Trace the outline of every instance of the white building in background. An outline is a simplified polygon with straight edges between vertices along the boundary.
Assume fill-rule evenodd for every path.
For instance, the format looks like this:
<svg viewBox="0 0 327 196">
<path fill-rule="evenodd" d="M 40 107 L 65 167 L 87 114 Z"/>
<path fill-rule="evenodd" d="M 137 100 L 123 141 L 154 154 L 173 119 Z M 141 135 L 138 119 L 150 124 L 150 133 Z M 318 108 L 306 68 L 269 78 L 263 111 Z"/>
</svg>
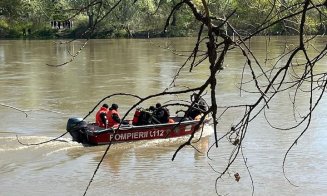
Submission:
<svg viewBox="0 0 327 196">
<path fill-rule="evenodd" d="M 73 22 L 72 20 L 68 20 L 64 21 L 54 20 L 55 21 L 51 21 L 50 24 L 52 29 L 69 29 L 73 28 Z"/>
</svg>

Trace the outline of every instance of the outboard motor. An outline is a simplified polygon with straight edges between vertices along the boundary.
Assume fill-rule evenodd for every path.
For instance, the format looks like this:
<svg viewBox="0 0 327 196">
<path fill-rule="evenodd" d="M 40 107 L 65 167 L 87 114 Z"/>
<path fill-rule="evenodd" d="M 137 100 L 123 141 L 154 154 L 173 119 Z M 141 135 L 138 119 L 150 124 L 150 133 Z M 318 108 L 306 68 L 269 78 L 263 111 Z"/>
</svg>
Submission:
<svg viewBox="0 0 327 196">
<path fill-rule="evenodd" d="M 69 132 L 73 139 L 73 141 L 78 141 L 76 142 L 82 143 L 84 142 L 86 138 L 85 131 L 87 127 L 87 123 L 81 118 L 69 118 L 68 122 L 67 123 L 66 130 Z"/>
</svg>

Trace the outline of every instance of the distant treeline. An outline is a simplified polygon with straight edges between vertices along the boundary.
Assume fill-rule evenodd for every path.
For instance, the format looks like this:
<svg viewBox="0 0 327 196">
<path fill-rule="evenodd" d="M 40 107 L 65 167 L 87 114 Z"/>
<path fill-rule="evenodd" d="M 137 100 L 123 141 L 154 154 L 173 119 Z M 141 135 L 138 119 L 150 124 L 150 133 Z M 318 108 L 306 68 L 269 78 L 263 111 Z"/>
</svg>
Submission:
<svg viewBox="0 0 327 196">
<path fill-rule="evenodd" d="M 149 0 L 123 1 L 108 15 L 110 8 L 115 5 L 116 1 L 105 1 L 108 5 L 108 9 L 97 9 L 97 5 L 93 2 L 99 2 L 101 1 L 79 0 L 0 0 L 0 38 L 5 39 L 27 38 L 32 39 L 77 38 L 84 38 L 90 36 L 91 38 L 144 37 L 155 37 L 168 36 L 172 37 L 181 36 L 195 36 L 199 28 L 199 24 L 194 18 L 190 9 L 184 6 L 174 7 L 181 1 L 174 0 Z M 265 22 L 270 22 L 301 10 L 304 7 L 300 0 L 282 0 L 278 1 L 264 0 L 211 0 L 209 4 L 210 11 L 213 16 L 220 16 L 220 18 L 213 18 L 216 24 L 221 26 L 222 31 L 226 32 L 231 35 L 236 32 L 241 35 L 249 34 L 254 32 L 260 27 L 264 26 Z M 272 27 L 260 32 L 260 35 L 293 35 L 298 33 L 297 30 L 300 23 L 300 19 L 295 17 L 290 17 L 277 23 Z M 324 34 L 327 22 L 322 20 L 315 12 L 307 12 L 305 29 L 307 34 Z M 201 0 L 193 0 L 193 2 L 198 9 L 203 9 L 201 5 Z M 228 24 L 223 22 L 228 16 Z M 90 28 L 96 23 L 96 29 Z M 165 24 L 168 27 L 164 33 Z M 318 3 L 321 1 L 317 0 L 312 2 Z M 168 16 L 171 16 L 169 21 L 167 21 Z M 173 14 L 169 15 L 174 8 Z M 91 7 L 90 2 L 94 3 Z"/>
</svg>

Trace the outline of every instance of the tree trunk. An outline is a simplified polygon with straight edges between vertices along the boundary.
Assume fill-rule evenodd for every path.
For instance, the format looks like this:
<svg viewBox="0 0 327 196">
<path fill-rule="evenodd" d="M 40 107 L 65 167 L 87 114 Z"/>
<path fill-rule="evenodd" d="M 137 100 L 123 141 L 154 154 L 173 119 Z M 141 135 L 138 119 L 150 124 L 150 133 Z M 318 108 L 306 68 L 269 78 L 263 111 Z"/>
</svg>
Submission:
<svg viewBox="0 0 327 196">
<path fill-rule="evenodd" d="M 88 27 L 92 27 L 94 24 L 94 15 L 92 14 L 88 14 Z"/>
</svg>

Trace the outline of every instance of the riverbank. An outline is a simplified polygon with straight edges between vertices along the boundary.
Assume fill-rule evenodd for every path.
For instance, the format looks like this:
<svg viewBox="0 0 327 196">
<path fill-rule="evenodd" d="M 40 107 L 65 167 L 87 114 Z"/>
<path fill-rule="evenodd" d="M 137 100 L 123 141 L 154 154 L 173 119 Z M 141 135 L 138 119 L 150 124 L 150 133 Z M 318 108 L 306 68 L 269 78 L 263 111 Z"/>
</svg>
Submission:
<svg viewBox="0 0 327 196">
<path fill-rule="evenodd" d="M 112 28 L 96 30 L 91 34 L 87 34 L 87 28 L 84 26 L 80 26 L 73 29 L 55 29 L 47 27 L 37 28 L 33 29 L 15 28 L 6 28 L 0 27 L 0 40 L 21 39 L 29 39 L 33 40 L 40 39 L 83 39 L 87 38 L 96 39 L 104 39 L 127 38 L 149 38 L 172 37 L 192 37 L 197 36 L 197 31 L 189 30 L 173 29 L 164 33 L 162 29 L 158 29 L 138 31 L 132 31 L 128 29 L 120 28 Z M 264 32 L 256 35 L 282 36 L 292 36 L 297 35 L 296 33 L 284 32 L 277 32 L 268 33 Z M 233 34 L 233 32 L 228 32 L 229 36 Z"/>
<path fill-rule="evenodd" d="M 169 37 L 184 37 L 193 36 L 196 34 L 192 30 L 188 31 L 184 31 L 176 30 L 164 33 L 161 29 L 144 31 L 133 32 L 127 29 L 112 28 L 99 30 L 95 31 L 91 34 L 87 34 L 87 28 L 83 27 L 79 27 L 72 29 L 56 29 L 44 27 L 45 28 L 28 29 L 24 29 L 20 28 L 16 29 L 8 29 L 0 27 L 0 40 L 13 39 L 34 39 L 32 40 L 39 39 L 82 39 L 86 38 L 97 39 L 127 38 L 140 38 Z"/>
</svg>

